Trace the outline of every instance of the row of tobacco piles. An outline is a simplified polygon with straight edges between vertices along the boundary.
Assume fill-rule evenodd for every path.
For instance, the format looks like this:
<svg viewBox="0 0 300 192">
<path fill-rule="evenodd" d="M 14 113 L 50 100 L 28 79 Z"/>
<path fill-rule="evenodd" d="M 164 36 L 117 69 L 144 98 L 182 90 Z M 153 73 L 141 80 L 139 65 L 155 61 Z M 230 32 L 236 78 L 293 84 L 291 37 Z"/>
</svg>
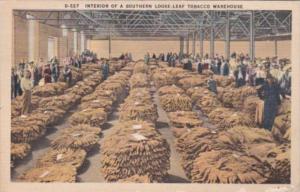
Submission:
<svg viewBox="0 0 300 192">
<path fill-rule="evenodd" d="M 119 122 L 111 128 L 112 130 L 110 134 L 105 136 L 101 150 L 101 171 L 106 181 L 111 182 L 137 182 L 141 183 L 156 182 L 163 182 L 167 175 L 167 172 L 170 167 L 170 149 L 167 142 L 155 128 L 155 124 L 158 117 L 156 105 L 153 102 L 151 84 L 149 80 L 149 68 L 142 62 L 137 62 L 134 66 L 132 75 L 129 81 L 130 90 L 129 94 L 124 103 L 119 106 Z"/>
<path fill-rule="evenodd" d="M 198 183 L 290 183 L 290 133 L 291 121 L 290 100 L 283 101 L 278 112 L 272 132 L 259 127 L 255 120 L 256 106 L 261 104 L 262 102 L 257 95 L 256 87 L 245 86 L 240 88 L 235 88 L 233 80 L 227 77 L 214 75 L 214 79 L 217 81 L 218 93 L 215 94 L 207 89 L 207 81 L 209 77 L 209 71 L 201 75 L 178 68 L 167 67 L 166 63 L 159 63 L 158 66 L 154 64 L 149 67 L 152 68 L 151 77 L 158 91 L 161 106 L 167 113 L 172 131 L 176 139 L 176 146 L 177 150 L 181 155 L 182 165 L 188 178 L 193 182 Z"/>
<path fill-rule="evenodd" d="M 107 80 L 103 81 L 100 65 L 94 64 L 84 64 L 81 70 L 73 69 L 73 75 L 81 77 L 75 80 L 73 85 L 69 88 L 62 82 L 47 84 L 45 86 L 33 88 L 33 101 L 34 107 L 33 112 L 26 116 L 20 116 L 14 112 L 14 106 L 12 111 L 12 121 L 11 138 L 12 142 L 11 149 L 11 158 L 12 166 L 15 161 L 25 158 L 30 152 L 30 144 L 44 136 L 46 132 L 47 128 L 60 124 L 72 107 L 78 106 L 78 110 L 68 119 L 68 127 L 63 129 L 58 137 L 51 141 L 51 145 L 49 151 L 39 157 L 34 168 L 28 170 L 19 177 L 20 181 L 41 182 L 75 182 L 78 170 L 83 164 L 88 152 L 99 145 L 101 130 L 102 125 L 107 121 L 107 117 L 112 111 L 114 106 L 122 100 L 122 94 L 126 92 L 126 85 L 131 74 L 129 67 L 124 67 L 125 62 L 116 62 L 111 63 L 112 75 Z M 19 98 L 11 105 L 18 106 Z M 116 73 L 114 72 L 121 70 L 121 72 Z"/>
</svg>

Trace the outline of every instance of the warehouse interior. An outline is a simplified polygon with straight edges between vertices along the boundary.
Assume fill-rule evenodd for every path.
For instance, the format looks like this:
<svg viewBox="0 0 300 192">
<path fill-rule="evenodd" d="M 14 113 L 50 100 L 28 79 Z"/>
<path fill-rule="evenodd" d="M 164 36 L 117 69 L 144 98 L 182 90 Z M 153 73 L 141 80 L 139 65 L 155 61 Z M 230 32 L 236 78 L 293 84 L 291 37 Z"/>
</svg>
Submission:
<svg viewBox="0 0 300 192">
<path fill-rule="evenodd" d="M 100 10 L 14 10 L 13 15 L 12 91 L 11 116 L 11 180 L 18 182 L 108 182 L 135 183 L 285 183 L 290 183 L 291 80 L 291 21 L 292 13 L 288 11 L 184 11 L 124 10 L 120 11 Z M 27 82 L 33 82 L 29 92 L 22 83 L 28 71 L 32 73 Z M 269 80 L 275 91 L 267 92 Z M 40 67 L 41 71 L 37 82 L 35 75 Z M 51 71 L 47 78 L 47 70 Z"/>
</svg>

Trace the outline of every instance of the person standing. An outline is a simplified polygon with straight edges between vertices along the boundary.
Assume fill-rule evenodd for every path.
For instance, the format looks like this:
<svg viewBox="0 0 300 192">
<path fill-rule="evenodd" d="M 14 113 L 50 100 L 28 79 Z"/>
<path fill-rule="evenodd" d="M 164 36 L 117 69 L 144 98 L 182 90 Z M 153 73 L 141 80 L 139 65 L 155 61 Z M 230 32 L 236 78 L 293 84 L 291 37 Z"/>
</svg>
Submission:
<svg viewBox="0 0 300 192">
<path fill-rule="evenodd" d="M 148 65 L 149 64 L 150 56 L 148 52 L 144 57 L 144 63 Z"/>
<path fill-rule="evenodd" d="M 65 65 L 63 72 L 64 79 L 65 83 L 66 81 L 69 87 L 70 86 L 72 82 L 72 76 L 71 67 L 70 69 L 69 65 Z"/>
<path fill-rule="evenodd" d="M 227 59 L 228 60 L 223 60 L 221 67 L 221 75 L 226 76 L 230 75 L 229 74 L 229 60 Z"/>
<path fill-rule="evenodd" d="M 263 125 L 264 128 L 271 131 L 271 130 L 273 126 L 274 122 L 277 112 L 278 106 L 281 102 L 280 97 L 280 88 L 275 78 L 270 75 L 268 75 L 266 79 L 266 81 L 258 90 L 258 94 L 260 98 L 264 100 Z"/>
<path fill-rule="evenodd" d="M 24 76 L 24 71 L 20 65 L 19 68 L 17 72 L 17 79 L 16 86 L 17 92 L 17 96 L 21 96 L 23 93 L 21 87 L 21 80 Z"/>
<path fill-rule="evenodd" d="M 16 82 L 17 78 L 16 80 L 17 74 L 16 76 L 15 70 L 16 69 L 12 68 L 11 73 L 11 99 L 13 99 L 17 96 L 16 93 Z"/>
<path fill-rule="evenodd" d="M 256 68 L 256 73 L 255 84 L 256 86 L 263 85 L 266 77 L 266 73 L 264 69 L 263 70 L 263 65 L 261 64 L 260 63 L 257 69 Z"/>
<path fill-rule="evenodd" d="M 105 80 L 108 78 L 109 72 L 109 67 L 108 60 L 106 60 L 102 66 L 102 72 L 104 81 Z"/>
<path fill-rule="evenodd" d="M 249 85 L 251 86 L 255 86 L 256 72 L 256 64 L 255 63 L 248 65 L 247 70 L 248 81 L 247 79 Z"/>
<path fill-rule="evenodd" d="M 51 63 L 51 76 L 52 82 L 57 82 L 57 81 L 59 74 L 58 63 Z"/>
<path fill-rule="evenodd" d="M 215 80 L 213 79 L 213 75 L 212 73 L 209 77 L 207 84 L 208 85 L 208 89 L 212 92 L 216 94 L 217 94 L 217 84 Z"/>
<path fill-rule="evenodd" d="M 43 72 L 44 83 L 46 84 L 47 83 L 51 83 L 51 73 L 50 64 L 46 64 L 44 67 Z"/>
<path fill-rule="evenodd" d="M 286 70 L 282 76 L 282 78 L 281 78 L 279 83 L 280 83 L 281 92 L 285 95 L 283 96 L 289 95 L 287 96 L 291 96 L 291 73 L 290 75 L 291 71 L 291 68 L 290 68 L 286 69 Z"/>
<path fill-rule="evenodd" d="M 170 61 L 171 63 L 171 67 L 175 67 L 176 65 L 176 57 L 175 52 L 172 56 L 171 54 Z"/>
<path fill-rule="evenodd" d="M 26 70 L 24 78 L 22 78 L 21 83 L 21 88 L 24 94 L 23 97 L 22 105 L 22 109 L 21 113 L 23 114 L 27 114 L 31 112 L 31 90 L 33 86 L 32 82 L 30 78 L 31 74 L 29 70 Z"/>
<path fill-rule="evenodd" d="M 202 74 L 203 68 L 203 66 L 200 60 L 198 59 L 196 60 L 197 66 L 197 70 L 198 74 Z"/>
</svg>

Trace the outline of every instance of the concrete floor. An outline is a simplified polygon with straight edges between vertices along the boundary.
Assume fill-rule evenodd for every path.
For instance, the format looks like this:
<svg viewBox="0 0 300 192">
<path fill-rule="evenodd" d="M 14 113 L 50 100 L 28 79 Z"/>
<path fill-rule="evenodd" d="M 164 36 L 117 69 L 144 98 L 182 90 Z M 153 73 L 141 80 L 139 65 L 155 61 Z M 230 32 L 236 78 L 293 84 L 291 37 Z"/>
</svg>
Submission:
<svg viewBox="0 0 300 192">
<path fill-rule="evenodd" d="M 161 107 L 159 101 L 157 91 L 153 96 L 153 100 L 157 107 L 158 112 L 159 116 L 156 127 L 169 144 L 171 151 L 171 155 L 170 159 L 171 167 L 169 171 L 169 175 L 165 182 L 168 183 L 190 183 L 186 176 L 180 162 L 180 156 L 177 152 L 175 148 L 175 139 L 170 129 L 169 124 L 169 120 L 165 111 Z M 11 175 L 12 181 L 17 181 L 17 177 L 25 171 L 35 166 L 38 157 L 42 155 L 50 149 L 50 143 L 54 138 L 58 137 L 63 129 L 69 126 L 68 122 L 68 118 L 72 113 L 76 111 L 75 107 L 68 115 L 61 124 L 54 127 L 50 127 L 47 131 L 46 136 L 32 143 L 32 154 L 27 157 L 21 161 L 17 162 L 15 167 Z M 105 182 L 104 178 L 100 171 L 101 164 L 100 159 L 101 141 L 104 139 L 100 139 L 100 147 L 92 150 L 88 155 L 86 159 L 84 164 L 78 172 L 78 182 Z M 102 134 L 102 137 L 110 133 L 112 129 L 110 129 L 114 124 L 118 123 L 118 113 L 116 107 L 114 111 L 115 112 L 110 115 L 107 123 L 105 123 Z"/>
</svg>

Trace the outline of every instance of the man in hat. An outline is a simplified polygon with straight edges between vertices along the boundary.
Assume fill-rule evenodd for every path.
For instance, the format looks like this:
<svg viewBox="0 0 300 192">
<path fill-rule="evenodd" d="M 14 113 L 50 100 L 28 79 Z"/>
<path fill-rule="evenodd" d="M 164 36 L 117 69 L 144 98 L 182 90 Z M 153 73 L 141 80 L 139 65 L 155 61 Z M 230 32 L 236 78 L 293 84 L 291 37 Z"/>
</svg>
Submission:
<svg viewBox="0 0 300 192">
<path fill-rule="evenodd" d="M 276 62 L 276 64 L 274 64 L 272 69 L 270 71 L 271 75 L 278 81 L 280 81 L 282 77 L 283 73 L 279 68 L 279 66 Z"/>
<path fill-rule="evenodd" d="M 262 64 L 259 64 L 257 69 L 256 70 L 255 75 L 256 73 L 255 84 L 256 86 L 263 85 L 266 77 L 266 73 L 264 69 Z"/>
<path fill-rule="evenodd" d="M 260 98 L 264 100 L 263 125 L 264 128 L 270 130 L 272 129 L 277 112 L 278 106 L 281 102 L 280 97 L 280 88 L 277 82 L 273 76 L 269 74 L 266 79 L 265 83 L 258 90 L 258 94 Z"/>
</svg>

